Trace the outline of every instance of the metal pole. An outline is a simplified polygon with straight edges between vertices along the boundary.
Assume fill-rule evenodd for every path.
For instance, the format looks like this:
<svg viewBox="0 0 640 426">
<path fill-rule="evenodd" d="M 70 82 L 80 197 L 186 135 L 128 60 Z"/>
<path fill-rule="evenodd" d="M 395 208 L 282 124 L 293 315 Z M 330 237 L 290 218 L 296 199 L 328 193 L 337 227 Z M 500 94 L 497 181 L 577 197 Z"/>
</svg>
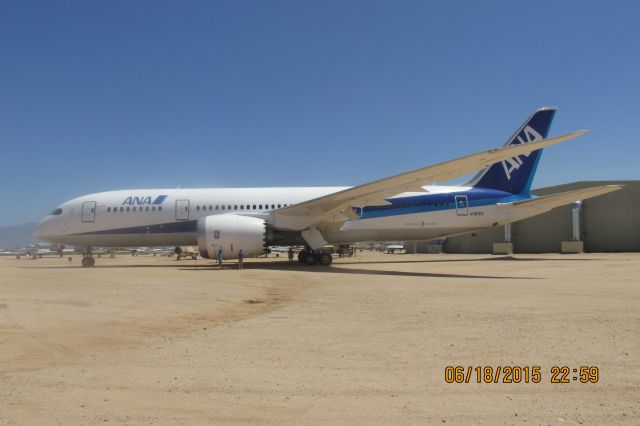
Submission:
<svg viewBox="0 0 640 426">
<path fill-rule="evenodd" d="M 580 217 L 582 206 L 582 201 L 577 201 L 572 204 L 572 223 L 573 237 L 573 241 L 580 241 L 581 239 L 580 221 Z"/>
<path fill-rule="evenodd" d="M 512 232 L 511 225 L 513 224 L 509 223 L 504 225 L 504 242 L 507 243 L 511 243 L 512 237 L 511 230 Z"/>
</svg>

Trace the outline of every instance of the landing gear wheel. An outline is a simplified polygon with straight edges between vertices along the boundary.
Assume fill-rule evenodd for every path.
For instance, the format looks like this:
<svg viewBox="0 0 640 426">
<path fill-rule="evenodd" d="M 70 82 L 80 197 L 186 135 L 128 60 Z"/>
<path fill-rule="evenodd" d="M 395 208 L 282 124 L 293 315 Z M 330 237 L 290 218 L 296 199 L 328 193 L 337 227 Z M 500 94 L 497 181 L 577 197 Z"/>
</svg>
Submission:
<svg viewBox="0 0 640 426">
<path fill-rule="evenodd" d="M 95 265 L 95 259 L 92 257 L 83 257 L 82 262 L 82 266 L 85 267 L 91 267 Z"/>
<path fill-rule="evenodd" d="M 308 265 L 312 265 L 316 264 L 317 259 L 314 253 L 308 253 L 306 257 L 306 259 L 305 263 Z"/>
<path fill-rule="evenodd" d="M 298 255 L 298 261 L 301 263 L 306 263 L 308 255 L 306 251 L 301 251 Z"/>
<path fill-rule="evenodd" d="M 332 262 L 332 256 L 328 253 L 322 253 L 318 256 L 319 258 L 319 263 L 322 265 L 330 265 Z"/>
</svg>

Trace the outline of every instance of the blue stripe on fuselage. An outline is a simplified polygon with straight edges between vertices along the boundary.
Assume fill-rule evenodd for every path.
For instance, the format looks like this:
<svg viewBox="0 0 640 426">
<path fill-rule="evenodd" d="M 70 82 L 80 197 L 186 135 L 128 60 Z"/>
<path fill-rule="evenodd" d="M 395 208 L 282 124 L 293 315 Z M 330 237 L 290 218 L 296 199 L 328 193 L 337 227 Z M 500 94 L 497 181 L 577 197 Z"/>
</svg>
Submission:
<svg viewBox="0 0 640 426">
<path fill-rule="evenodd" d="M 154 205 L 158 205 L 163 203 L 164 201 L 168 196 L 166 195 L 159 195 L 153 202 L 152 204 Z"/>
<path fill-rule="evenodd" d="M 167 223 L 141 226 L 122 228 L 117 228 L 74 234 L 72 235 L 117 235 L 140 234 L 186 233 L 195 232 L 197 227 L 197 220 L 191 220 L 187 221 L 179 221 Z"/>
<path fill-rule="evenodd" d="M 469 208 L 485 206 L 531 198 L 528 193 L 523 193 L 515 195 L 505 191 L 481 188 L 473 188 L 468 190 L 455 192 L 430 194 L 406 197 L 388 199 L 389 205 L 375 206 L 367 206 L 362 209 L 361 219 L 367 219 L 419 213 L 425 213 L 456 209 L 455 196 L 460 195 L 467 196 Z"/>
</svg>

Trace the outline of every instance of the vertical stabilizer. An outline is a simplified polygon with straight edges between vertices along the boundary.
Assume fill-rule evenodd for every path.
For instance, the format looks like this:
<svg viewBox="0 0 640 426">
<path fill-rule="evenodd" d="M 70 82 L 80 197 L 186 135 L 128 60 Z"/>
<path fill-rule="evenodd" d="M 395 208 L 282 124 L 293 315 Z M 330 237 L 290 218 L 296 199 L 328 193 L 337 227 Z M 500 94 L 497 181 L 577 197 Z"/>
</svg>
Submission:
<svg viewBox="0 0 640 426">
<path fill-rule="evenodd" d="M 516 194 L 529 191 L 539 161 L 543 150 L 538 150 L 530 153 L 518 156 L 492 165 L 479 173 L 464 186 L 469 186 L 502 190 Z M 556 111 L 557 107 L 546 107 L 538 110 L 532 114 L 507 142 L 505 146 L 530 142 L 546 138 L 552 121 Z"/>
</svg>

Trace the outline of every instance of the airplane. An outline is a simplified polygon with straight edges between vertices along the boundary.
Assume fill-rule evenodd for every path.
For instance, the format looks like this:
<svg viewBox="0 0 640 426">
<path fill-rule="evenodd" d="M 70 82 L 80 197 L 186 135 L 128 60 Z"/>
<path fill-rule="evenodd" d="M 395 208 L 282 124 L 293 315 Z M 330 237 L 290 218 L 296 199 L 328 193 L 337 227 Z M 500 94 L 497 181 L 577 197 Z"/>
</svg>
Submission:
<svg viewBox="0 0 640 426">
<path fill-rule="evenodd" d="M 384 247 L 388 254 L 394 254 L 396 250 L 404 250 L 404 246 L 403 244 L 393 243 L 388 243 L 390 244 L 386 244 L 385 247 Z"/>
<path fill-rule="evenodd" d="M 176 256 L 176 260 L 178 260 L 178 261 L 182 258 L 186 258 L 188 257 L 192 259 L 192 260 L 196 260 L 198 255 L 199 255 L 199 251 L 193 247 L 182 247 L 178 246 L 174 248 L 173 252 Z"/>
<path fill-rule="evenodd" d="M 33 234 L 41 240 L 84 247 L 83 266 L 95 265 L 90 247 L 146 246 L 197 246 L 202 258 L 215 259 L 220 250 L 228 260 L 236 258 L 240 249 L 248 257 L 261 255 L 268 246 L 305 246 L 297 256 L 301 263 L 330 265 L 333 257 L 321 248 L 328 244 L 344 244 L 368 241 L 411 241 L 430 240 L 499 226 L 534 216 L 563 205 L 622 189 L 621 185 L 606 185 L 537 197 L 529 192 L 543 149 L 587 133 L 578 131 L 551 138 L 546 138 L 557 107 L 546 107 L 537 110 L 521 125 L 504 146 L 477 153 L 352 187 L 229 188 L 171 189 L 138 189 L 103 192 L 87 195 L 62 203 L 39 223 Z M 464 176 L 478 172 L 470 181 L 460 186 L 438 186 L 433 184 Z"/>
</svg>

